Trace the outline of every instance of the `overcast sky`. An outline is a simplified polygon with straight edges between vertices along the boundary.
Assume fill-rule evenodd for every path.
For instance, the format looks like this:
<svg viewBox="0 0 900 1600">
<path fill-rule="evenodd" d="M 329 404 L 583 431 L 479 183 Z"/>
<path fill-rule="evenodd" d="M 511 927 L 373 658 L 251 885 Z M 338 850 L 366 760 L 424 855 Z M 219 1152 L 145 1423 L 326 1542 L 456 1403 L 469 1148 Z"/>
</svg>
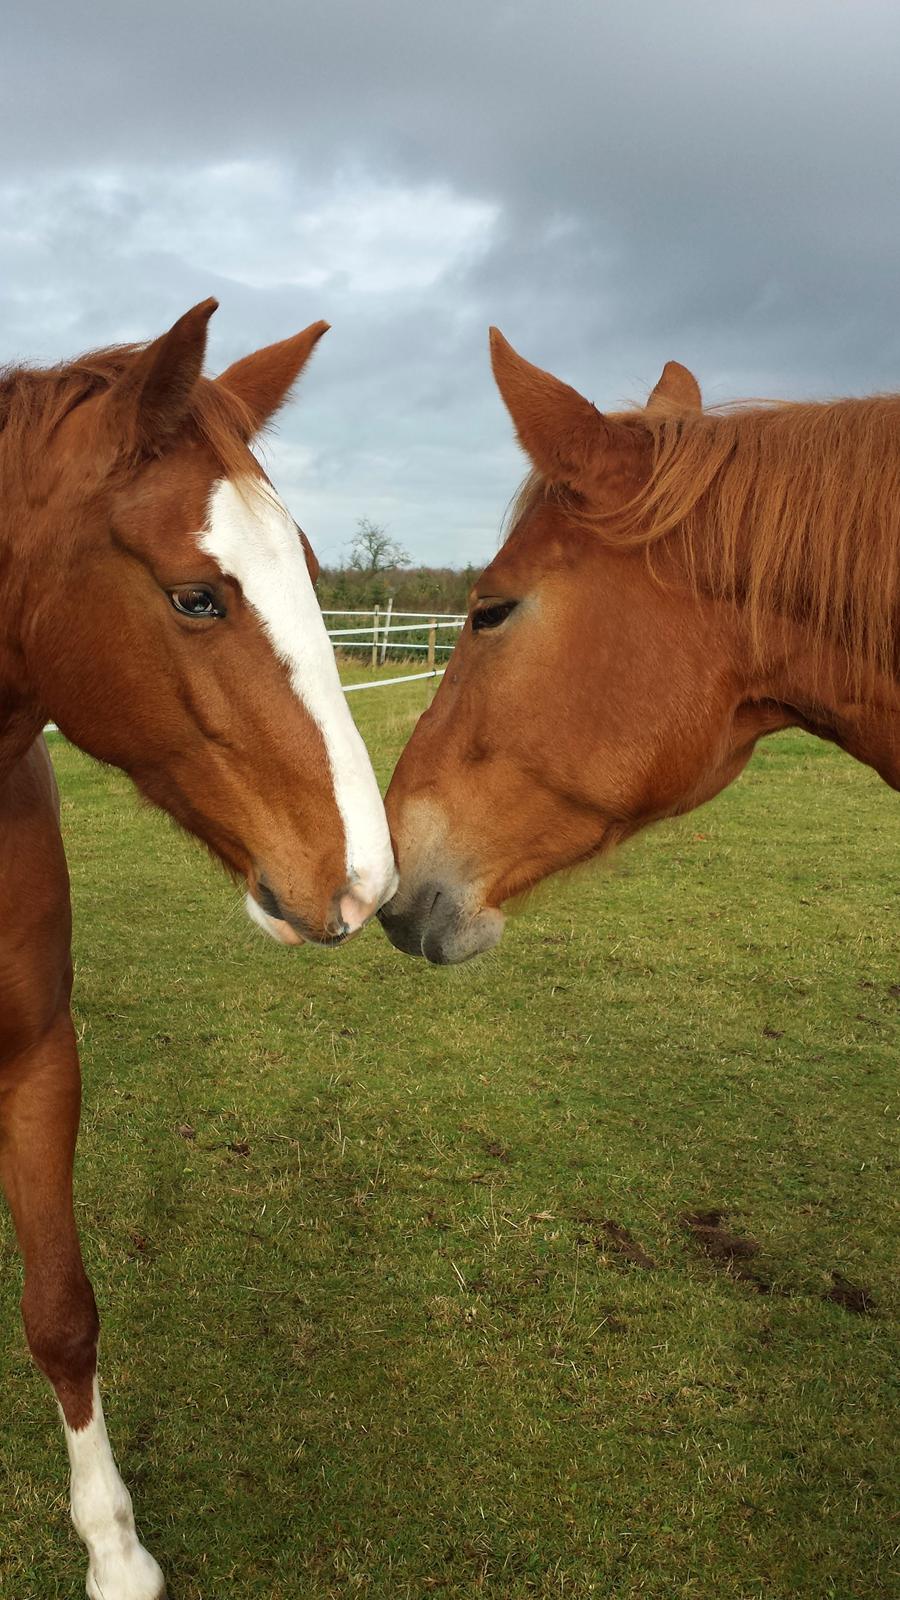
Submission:
<svg viewBox="0 0 900 1600">
<path fill-rule="evenodd" d="M 522 466 L 487 365 L 487 325 L 495 321 L 524 354 L 574 383 L 600 406 L 644 397 L 671 356 L 694 368 L 710 400 L 743 395 L 824 395 L 900 388 L 900 13 L 896 0 L 319 0 L 155 0 L 147 7 L 128 0 L 34 0 L 5 12 L 0 70 L 0 360 L 54 360 L 100 344 L 152 336 L 210 292 L 220 299 L 211 342 L 212 369 L 323 316 L 333 325 L 266 455 L 271 475 L 325 561 L 340 560 L 359 516 L 384 522 L 417 559 L 454 564 L 487 560 Z"/>
</svg>

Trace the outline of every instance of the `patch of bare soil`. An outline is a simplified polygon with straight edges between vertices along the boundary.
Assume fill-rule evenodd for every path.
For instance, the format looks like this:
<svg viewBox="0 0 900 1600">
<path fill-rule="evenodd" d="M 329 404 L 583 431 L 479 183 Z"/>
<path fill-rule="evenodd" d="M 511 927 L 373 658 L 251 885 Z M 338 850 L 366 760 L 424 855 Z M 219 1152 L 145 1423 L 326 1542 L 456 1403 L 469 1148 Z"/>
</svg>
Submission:
<svg viewBox="0 0 900 1600">
<path fill-rule="evenodd" d="M 679 1220 L 693 1244 L 697 1246 L 714 1265 L 722 1269 L 735 1279 L 746 1283 L 760 1294 L 772 1293 L 772 1284 L 750 1263 L 759 1254 L 760 1245 L 753 1237 L 732 1232 L 722 1225 L 728 1215 L 727 1211 L 714 1210 L 684 1213 Z"/>
<path fill-rule="evenodd" d="M 747 1284 L 758 1293 L 788 1296 L 799 1292 L 786 1285 L 775 1286 L 752 1263 L 761 1250 L 758 1241 L 749 1236 L 731 1232 L 722 1225 L 728 1216 L 728 1211 L 698 1211 L 682 1214 L 680 1222 L 692 1241 L 711 1262 L 737 1280 Z M 831 1273 L 832 1285 L 822 1297 L 857 1315 L 877 1316 L 877 1305 L 868 1287 L 854 1284 L 836 1270 Z"/>
<path fill-rule="evenodd" d="M 607 1219 L 600 1224 L 601 1234 L 594 1239 L 595 1247 L 601 1250 L 611 1249 L 614 1253 L 630 1263 L 644 1270 L 654 1270 L 657 1264 L 624 1226 L 612 1219 Z"/>
<path fill-rule="evenodd" d="M 492 1139 L 482 1141 L 482 1147 L 487 1155 L 505 1164 L 509 1162 L 510 1158 L 510 1151 L 498 1140 Z"/>
<path fill-rule="evenodd" d="M 837 1271 L 832 1271 L 832 1286 L 823 1297 L 837 1304 L 846 1310 L 858 1315 L 875 1315 L 877 1308 L 876 1303 L 869 1289 L 863 1286 L 853 1284 Z"/>
</svg>

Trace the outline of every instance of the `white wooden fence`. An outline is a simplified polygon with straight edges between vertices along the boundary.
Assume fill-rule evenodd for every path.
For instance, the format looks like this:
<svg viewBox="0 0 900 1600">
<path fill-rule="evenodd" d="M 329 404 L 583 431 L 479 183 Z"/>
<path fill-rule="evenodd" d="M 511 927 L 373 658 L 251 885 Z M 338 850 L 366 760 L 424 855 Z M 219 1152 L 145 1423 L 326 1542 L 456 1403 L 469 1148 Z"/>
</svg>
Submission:
<svg viewBox="0 0 900 1600">
<path fill-rule="evenodd" d="M 433 612 L 394 612 L 390 599 L 384 609 L 376 606 L 369 610 L 323 610 L 329 635 L 339 650 L 358 649 L 369 653 L 371 667 L 386 663 L 388 649 L 410 654 L 425 653 L 426 671 L 343 686 L 346 693 L 442 676 L 445 668 L 437 666 L 437 656 L 451 653 L 457 635 L 465 623 L 465 615 Z M 335 626 L 332 619 L 354 619 L 357 625 Z M 417 638 L 402 637 L 412 634 Z"/>
</svg>

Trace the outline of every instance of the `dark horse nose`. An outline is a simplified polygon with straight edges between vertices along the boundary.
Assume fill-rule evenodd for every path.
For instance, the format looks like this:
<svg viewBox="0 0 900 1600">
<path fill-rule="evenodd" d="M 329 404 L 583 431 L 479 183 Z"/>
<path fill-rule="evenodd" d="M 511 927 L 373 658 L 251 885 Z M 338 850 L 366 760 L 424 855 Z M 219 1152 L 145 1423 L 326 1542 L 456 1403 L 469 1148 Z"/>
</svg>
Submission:
<svg viewBox="0 0 900 1600">
<path fill-rule="evenodd" d="M 395 946 L 408 955 L 423 956 L 431 963 L 438 965 L 453 964 L 467 960 L 492 948 L 499 941 L 503 926 L 503 915 L 498 909 L 485 905 L 478 894 L 466 886 L 432 880 L 405 889 L 402 879 L 399 892 L 378 914 L 386 933 Z"/>
<path fill-rule="evenodd" d="M 418 888 L 411 897 L 404 894 L 403 887 L 378 913 L 378 917 L 390 941 L 405 954 L 418 957 L 426 955 L 428 959 L 442 965 L 440 932 L 443 921 L 453 919 L 453 905 L 437 884 L 428 882 Z"/>
</svg>

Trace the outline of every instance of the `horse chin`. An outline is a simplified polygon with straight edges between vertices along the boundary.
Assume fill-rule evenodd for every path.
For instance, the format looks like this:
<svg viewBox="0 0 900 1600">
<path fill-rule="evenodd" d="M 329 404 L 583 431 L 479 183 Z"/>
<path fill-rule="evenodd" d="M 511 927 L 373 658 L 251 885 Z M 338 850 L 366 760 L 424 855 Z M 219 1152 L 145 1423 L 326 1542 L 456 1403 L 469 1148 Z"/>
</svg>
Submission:
<svg viewBox="0 0 900 1600">
<path fill-rule="evenodd" d="M 275 942 L 287 946 L 297 946 L 305 942 L 301 934 L 287 921 L 272 916 L 262 908 L 252 894 L 248 893 L 245 898 L 245 909 L 250 920 Z"/>
<path fill-rule="evenodd" d="M 485 907 L 474 916 L 462 919 L 438 930 L 427 929 L 421 941 L 422 953 L 430 963 L 438 965 L 458 964 L 485 953 L 496 946 L 502 937 L 505 919 L 502 912 L 494 908 Z"/>
</svg>

